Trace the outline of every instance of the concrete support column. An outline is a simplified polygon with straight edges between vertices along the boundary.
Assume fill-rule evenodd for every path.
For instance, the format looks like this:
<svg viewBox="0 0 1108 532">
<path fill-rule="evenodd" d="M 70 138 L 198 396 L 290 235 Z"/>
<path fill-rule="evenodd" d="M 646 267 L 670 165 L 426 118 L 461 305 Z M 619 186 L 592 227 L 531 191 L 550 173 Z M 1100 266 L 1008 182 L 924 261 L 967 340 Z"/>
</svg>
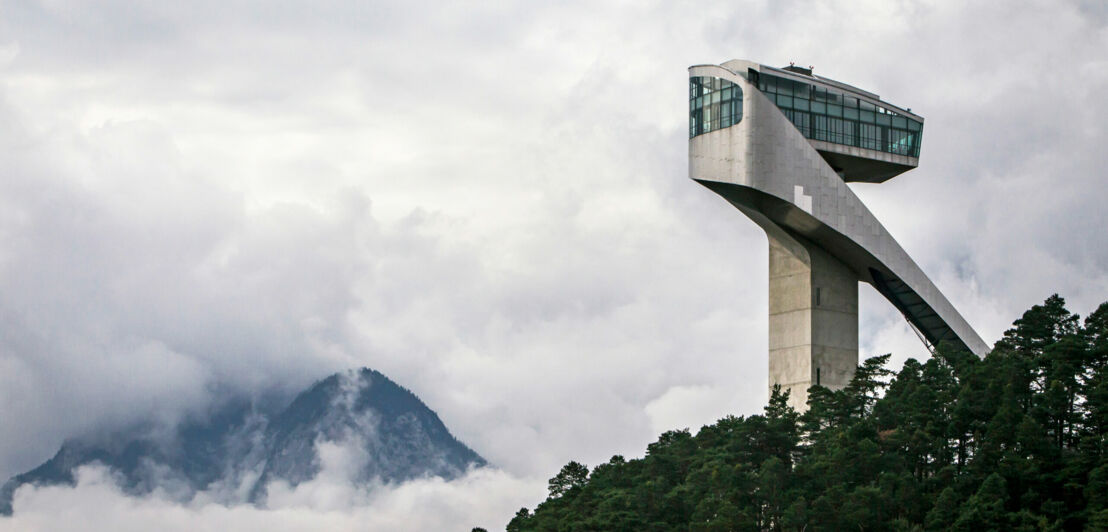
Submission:
<svg viewBox="0 0 1108 532">
<path fill-rule="evenodd" d="M 807 389 L 817 383 L 832 389 L 839 389 L 848 384 L 858 363 L 858 278 L 855 272 L 814 244 L 780 230 L 766 230 L 769 241 L 769 385 L 780 384 L 783 390 L 790 391 L 790 404 L 799 411 L 806 411 Z"/>
</svg>

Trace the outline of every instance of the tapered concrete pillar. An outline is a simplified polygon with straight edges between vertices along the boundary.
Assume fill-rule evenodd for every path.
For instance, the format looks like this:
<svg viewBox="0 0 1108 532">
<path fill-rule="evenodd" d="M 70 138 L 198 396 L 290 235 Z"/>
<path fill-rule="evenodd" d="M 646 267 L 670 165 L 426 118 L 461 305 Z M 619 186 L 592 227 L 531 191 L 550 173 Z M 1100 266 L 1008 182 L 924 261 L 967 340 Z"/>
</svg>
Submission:
<svg viewBox="0 0 1108 532">
<path fill-rule="evenodd" d="M 769 242 L 769 386 L 779 384 L 790 393 L 789 403 L 800 412 L 806 410 L 807 389 L 817 383 L 832 389 L 842 388 L 849 382 L 858 363 L 858 276 L 849 268 L 814 244 L 780 231 L 767 231 Z"/>
</svg>

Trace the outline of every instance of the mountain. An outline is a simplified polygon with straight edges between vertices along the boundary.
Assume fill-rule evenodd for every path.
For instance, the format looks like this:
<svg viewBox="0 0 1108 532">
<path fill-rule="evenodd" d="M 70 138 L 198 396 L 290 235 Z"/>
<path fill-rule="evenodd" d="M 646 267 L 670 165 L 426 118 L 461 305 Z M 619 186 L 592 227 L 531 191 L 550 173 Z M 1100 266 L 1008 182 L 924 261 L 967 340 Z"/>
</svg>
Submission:
<svg viewBox="0 0 1108 532">
<path fill-rule="evenodd" d="M 225 503 L 248 502 L 264 505 L 269 483 L 279 480 L 294 486 L 314 478 L 323 468 L 316 448 L 321 442 L 335 443 L 355 452 L 362 467 L 349 473 L 352 481 L 364 486 L 372 482 L 395 483 L 422 477 L 456 478 L 470 468 L 487 465 L 484 459 L 453 437 L 437 415 L 416 396 L 375 370 L 365 369 L 330 376 L 312 385 L 282 408 L 243 399 L 227 399 L 204 416 L 187 419 L 171 430 L 160 430 L 151 422 L 108 434 L 67 440 L 53 457 L 41 465 L 8 481 L 0 490 L 0 514 L 11 514 L 13 493 L 21 484 L 74 484 L 76 468 L 96 462 L 110 467 L 126 494 L 144 495 L 157 489 L 180 500 L 188 500 L 201 491 Z"/>
</svg>

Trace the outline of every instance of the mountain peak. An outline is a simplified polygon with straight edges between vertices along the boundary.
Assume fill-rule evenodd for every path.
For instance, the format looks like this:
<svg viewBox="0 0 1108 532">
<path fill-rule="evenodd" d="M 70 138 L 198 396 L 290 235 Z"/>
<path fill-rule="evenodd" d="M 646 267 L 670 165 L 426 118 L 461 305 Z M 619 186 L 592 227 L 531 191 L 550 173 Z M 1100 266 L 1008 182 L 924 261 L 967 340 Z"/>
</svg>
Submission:
<svg viewBox="0 0 1108 532">
<path fill-rule="evenodd" d="M 360 484 L 401 482 L 415 478 L 435 476 L 450 479 L 463 475 L 468 468 L 486 466 L 486 461 L 452 436 L 435 412 L 426 406 L 416 395 L 375 370 L 364 368 L 329 375 L 300 393 L 283 409 L 268 414 L 244 399 L 228 401 L 206 417 L 182 421 L 168 437 L 151 437 L 150 432 L 135 428 L 115 432 L 108 438 L 68 439 L 53 457 L 38 467 L 9 480 L 0 491 L 0 513 L 11 514 L 11 495 L 22 484 L 73 484 L 77 467 L 100 462 L 119 474 L 124 492 L 139 495 L 153 491 L 169 478 L 189 488 L 180 497 L 187 500 L 200 491 L 220 491 L 220 500 L 264 504 L 268 485 L 276 480 L 295 486 L 318 476 L 322 466 L 317 447 L 324 442 L 353 448 L 361 459 L 350 479 Z"/>
</svg>

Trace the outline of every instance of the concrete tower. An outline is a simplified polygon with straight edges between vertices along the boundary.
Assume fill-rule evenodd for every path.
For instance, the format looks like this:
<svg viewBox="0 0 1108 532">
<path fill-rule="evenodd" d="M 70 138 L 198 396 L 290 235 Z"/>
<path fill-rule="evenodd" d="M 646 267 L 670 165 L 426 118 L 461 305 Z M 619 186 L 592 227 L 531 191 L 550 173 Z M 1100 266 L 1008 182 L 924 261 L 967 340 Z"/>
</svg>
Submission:
<svg viewBox="0 0 1108 532">
<path fill-rule="evenodd" d="M 812 70 L 793 66 L 778 69 L 739 59 L 720 64 L 690 66 L 689 177 L 723 197 L 766 231 L 769 243 L 769 383 L 790 391 L 790 404 L 799 410 L 805 409 L 808 388 L 817 383 L 835 390 L 847 385 L 858 363 L 858 281 L 870 283 L 900 311 L 930 349 L 944 341 L 983 357 L 989 348 L 847 185 L 851 182 L 880 183 L 917 166 L 924 118 L 881 100 L 876 94 L 812 74 Z"/>
</svg>

